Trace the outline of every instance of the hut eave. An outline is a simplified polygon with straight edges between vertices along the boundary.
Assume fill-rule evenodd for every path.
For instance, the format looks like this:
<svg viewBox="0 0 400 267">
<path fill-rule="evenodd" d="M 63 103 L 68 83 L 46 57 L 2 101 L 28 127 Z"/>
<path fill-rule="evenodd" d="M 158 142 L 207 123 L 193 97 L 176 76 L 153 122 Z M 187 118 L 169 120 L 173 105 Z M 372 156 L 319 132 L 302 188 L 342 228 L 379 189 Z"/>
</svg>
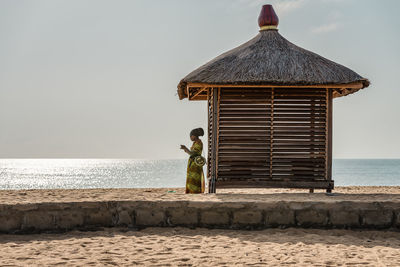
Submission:
<svg viewBox="0 0 400 267">
<path fill-rule="evenodd" d="M 265 82 L 244 82 L 222 83 L 217 82 L 213 83 L 195 82 L 186 82 L 183 78 L 178 85 L 178 94 L 180 101 L 188 97 L 188 93 L 192 88 L 199 89 L 218 87 L 247 87 L 251 88 L 264 87 L 282 87 L 305 88 L 330 88 L 334 89 L 333 97 L 339 97 L 349 95 L 369 86 L 370 84 L 369 79 L 362 79 L 358 81 L 354 82 L 344 83 L 323 83 L 319 84 L 303 82 L 303 83 L 295 82 L 297 83 Z M 196 99 L 188 99 L 191 100 L 198 100 Z"/>
</svg>

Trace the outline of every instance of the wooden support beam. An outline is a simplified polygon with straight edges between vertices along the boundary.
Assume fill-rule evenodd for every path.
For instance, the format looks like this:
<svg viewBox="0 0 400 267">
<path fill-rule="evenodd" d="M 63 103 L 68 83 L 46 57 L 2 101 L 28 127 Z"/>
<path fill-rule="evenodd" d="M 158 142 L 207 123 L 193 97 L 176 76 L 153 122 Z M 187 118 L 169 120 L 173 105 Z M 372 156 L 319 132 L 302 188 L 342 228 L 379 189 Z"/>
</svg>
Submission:
<svg viewBox="0 0 400 267">
<path fill-rule="evenodd" d="M 217 145 L 218 141 L 217 136 L 218 118 L 218 88 L 214 87 L 216 88 L 212 88 L 212 95 L 213 99 L 212 104 L 212 112 L 213 110 L 212 119 L 212 143 L 211 148 L 212 152 L 211 171 L 211 176 L 209 188 L 209 193 L 216 193 L 217 170 L 217 163 L 218 165 L 217 156 Z"/>
<path fill-rule="evenodd" d="M 189 100 L 195 100 L 196 97 L 200 95 L 200 94 L 208 89 L 208 87 L 204 87 L 199 89 L 198 90 L 194 95 L 190 97 L 190 94 L 189 96 Z M 190 92 L 190 87 L 189 89 L 189 94 Z"/>
<path fill-rule="evenodd" d="M 216 181 L 218 178 L 218 174 L 219 156 L 219 142 L 220 130 L 220 106 L 221 92 L 220 88 L 217 88 L 217 113 L 216 122 L 217 120 L 216 127 L 217 134 L 216 139 L 216 149 L 215 147 L 216 153 L 216 165 L 215 177 Z"/>
<path fill-rule="evenodd" d="M 234 181 L 230 180 L 231 181 L 217 180 L 217 188 L 309 188 L 320 189 L 333 188 L 333 181 L 290 181 L 268 180 L 260 180 L 256 182 L 255 181 L 243 180 Z M 331 189 L 326 189 L 329 190 L 331 193 Z"/>
<path fill-rule="evenodd" d="M 274 88 L 271 88 L 271 104 L 270 109 L 271 107 L 270 128 L 270 153 L 269 157 L 270 163 L 269 161 L 270 167 L 270 179 L 272 179 L 273 169 L 273 149 L 274 123 Z"/>
<path fill-rule="evenodd" d="M 197 83 L 188 83 L 186 87 L 187 87 L 187 92 L 189 88 L 195 87 L 199 88 L 204 87 L 217 87 L 222 88 L 226 87 L 235 88 L 266 88 L 270 87 L 279 88 L 344 88 L 359 89 L 363 88 L 363 84 L 360 82 L 355 82 L 357 83 L 340 84 L 336 84 L 314 85 L 275 85 L 271 84 L 259 85 L 241 85 L 223 84 L 219 84 Z"/>
<path fill-rule="evenodd" d="M 211 150 L 211 140 L 212 134 L 211 129 L 211 121 L 212 123 L 211 115 L 212 111 L 211 110 L 211 90 L 213 89 L 208 89 L 207 92 L 207 109 L 208 135 L 208 141 L 207 148 L 208 146 L 207 165 L 207 174 L 208 186 L 210 185 L 211 173 L 211 157 L 212 159 Z"/>
<path fill-rule="evenodd" d="M 326 158 L 327 163 L 326 168 L 326 177 L 327 181 L 332 181 L 332 140 L 333 114 L 333 98 L 332 93 L 333 93 L 331 89 L 327 89 L 327 124 L 326 128 L 327 132 L 326 134 L 327 142 L 327 148 L 326 152 L 327 160 Z M 333 182 L 332 184 L 332 188 L 327 189 L 333 189 Z"/>
<path fill-rule="evenodd" d="M 188 83 L 186 86 L 186 94 L 190 102 L 191 101 L 196 101 L 207 100 L 207 97 L 202 95 L 201 93 L 195 97 L 190 97 L 190 89 L 199 89 L 204 90 L 208 88 L 214 87 L 221 88 L 269 88 L 305 88 L 303 89 L 312 88 L 330 88 L 334 90 L 333 94 L 333 98 L 344 96 L 355 92 L 363 88 L 363 85 L 360 81 L 355 83 L 341 84 L 319 85 L 259 85 L 233 85 L 225 84 L 217 85 L 219 84 L 196 83 Z"/>
</svg>

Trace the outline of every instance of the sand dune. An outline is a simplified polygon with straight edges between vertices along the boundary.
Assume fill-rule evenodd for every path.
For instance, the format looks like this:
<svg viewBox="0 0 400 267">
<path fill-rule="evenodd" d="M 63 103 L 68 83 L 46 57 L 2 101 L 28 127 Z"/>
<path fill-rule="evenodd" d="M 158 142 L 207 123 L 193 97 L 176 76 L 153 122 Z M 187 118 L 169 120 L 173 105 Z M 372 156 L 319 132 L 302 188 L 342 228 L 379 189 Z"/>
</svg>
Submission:
<svg viewBox="0 0 400 267">
<path fill-rule="evenodd" d="M 80 232 L 76 231 L 63 234 L 18 235 L 0 235 L 0 266 L 48 266 L 52 265 L 67 266 L 227 266 L 260 266 L 264 265 L 277 266 L 281 265 L 288 266 L 400 266 L 400 233 L 376 231 L 321 230 L 287 229 L 283 230 L 271 229 L 260 231 L 247 231 L 169 228 L 150 228 L 140 231 L 124 231 L 124 229 L 114 228 L 96 232 Z"/>
</svg>

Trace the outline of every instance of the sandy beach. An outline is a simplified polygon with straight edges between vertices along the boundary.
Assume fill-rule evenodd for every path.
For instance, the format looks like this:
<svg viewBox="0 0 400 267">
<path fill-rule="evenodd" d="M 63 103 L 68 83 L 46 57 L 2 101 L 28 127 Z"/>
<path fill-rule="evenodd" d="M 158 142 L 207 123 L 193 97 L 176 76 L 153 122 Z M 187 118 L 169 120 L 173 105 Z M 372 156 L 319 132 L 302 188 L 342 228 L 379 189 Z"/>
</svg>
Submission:
<svg viewBox="0 0 400 267">
<path fill-rule="evenodd" d="M 76 230 L 64 233 L 49 233 L 18 235 L 4 234 L 0 235 L 0 266 L 49 266 L 54 265 L 77 266 L 215 266 L 230 266 L 237 265 L 266 266 L 292 265 L 301 266 L 400 266 L 400 233 L 392 231 L 299 229 L 292 228 L 284 229 L 271 229 L 252 231 L 240 230 L 169 227 L 167 228 L 148 228 L 140 230 L 125 228 L 104 228 L 93 232 Z M 73 190 L 0 190 L 0 201 L 4 204 L 58 202 L 70 201 L 74 202 L 108 200 L 201 200 L 228 201 L 232 199 L 246 201 L 250 199 L 291 198 L 306 200 L 335 199 L 335 197 L 327 197 L 321 189 L 310 195 L 307 190 L 293 189 L 251 189 L 219 190 L 219 194 L 185 195 L 183 188 L 159 188 L 157 189 L 95 189 Z M 399 202 L 400 194 L 400 187 L 337 187 L 334 192 L 340 199 L 355 198 L 361 201 L 373 198 Z"/>
<path fill-rule="evenodd" d="M 219 189 L 216 194 L 185 194 L 184 188 L 133 188 L 131 189 L 57 189 L 23 190 L 0 190 L 0 203 L 5 204 L 24 204 L 28 203 L 59 202 L 107 201 L 142 200 L 186 200 L 205 201 L 209 200 L 228 201 L 231 199 L 245 201 L 249 199 L 254 200 L 262 200 L 270 198 L 286 200 L 294 196 L 298 201 L 326 198 L 325 190 L 315 190 L 315 193 L 309 194 L 307 189 L 283 189 L 279 188 L 253 189 Z M 371 200 L 371 198 L 376 198 L 400 201 L 400 186 L 352 186 L 350 187 L 335 187 L 334 194 L 342 199 L 350 198 L 354 200 Z"/>
<path fill-rule="evenodd" d="M 75 231 L 62 234 L 16 235 L 0 235 L 0 266 L 9 266 L 144 266 L 263 266 L 293 266 L 400 266 L 400 233 L 394 232 L 298 229 L 271 229 L 260 231 L 245 231 L 174 228 L 149 228 L 139 231 L 128 231 L 118 228 L 110 228 L 95 232 L 81 232 Z"/>
</svg>

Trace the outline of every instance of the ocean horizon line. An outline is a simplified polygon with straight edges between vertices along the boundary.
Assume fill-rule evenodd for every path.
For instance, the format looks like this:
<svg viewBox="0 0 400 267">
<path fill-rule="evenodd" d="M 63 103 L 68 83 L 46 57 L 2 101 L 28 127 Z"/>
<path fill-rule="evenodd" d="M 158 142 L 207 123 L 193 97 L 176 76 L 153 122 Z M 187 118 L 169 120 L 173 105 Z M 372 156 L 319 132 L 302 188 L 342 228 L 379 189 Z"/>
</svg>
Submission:
<svg viewBox="0 0 400 267">
<path fill-rule="evenodd" d="M 45 158 L 37 157 L 12 157 L 10 158 L 0 157 L 0 160 L 40 160 L 50 160 L 57 159 L 64 160 L 68 159 L 81 160 L 89 159 L 87 160 L 183 160 L 187 159 L 186 157 L 178 158 L 133 158 L 123 157 L 119 158 L 119 157 L 114 158 L 102 157 L 76 157 L 78 158 L 70 157 L 43 157 Z M 369 158 L 362 158 L 358 157 L 350 158 L 346 157 L 342 158 L 343 157 L 336 157 L 338 158 L 333 158 L 333 160 L 386 160 L 384 159 L 391 160 L 400 160 L 400 158 L 383 157 Z"/>
</svg>

